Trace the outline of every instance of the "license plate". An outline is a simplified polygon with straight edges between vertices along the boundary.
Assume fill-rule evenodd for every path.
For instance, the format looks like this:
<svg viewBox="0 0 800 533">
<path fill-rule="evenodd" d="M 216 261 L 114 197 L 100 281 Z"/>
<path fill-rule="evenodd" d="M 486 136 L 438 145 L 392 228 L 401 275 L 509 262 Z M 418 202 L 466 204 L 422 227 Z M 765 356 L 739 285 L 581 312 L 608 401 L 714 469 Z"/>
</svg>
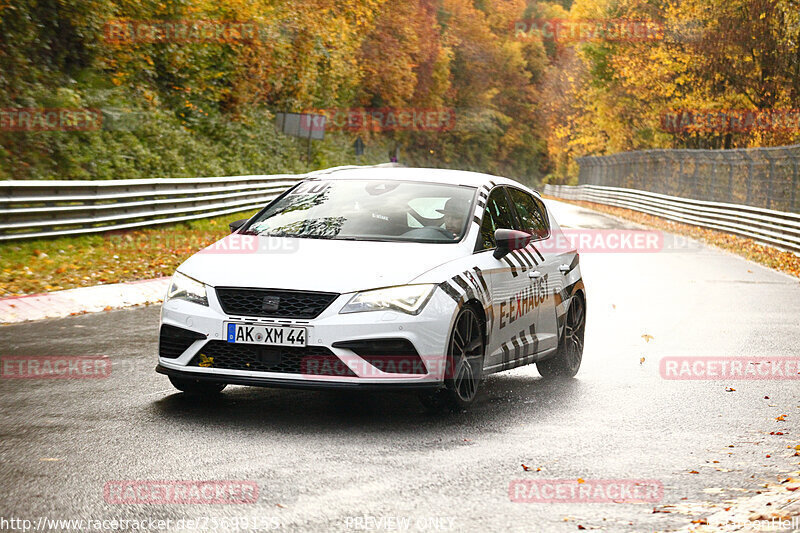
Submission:
<svg viewBox="0 0 800 533">
<path fill-rule="evenodd" d="M 228 323 L 227 326 L 227 342 L 232 343 L 242 343 L 268 345 L 306 347 L 306 328 L 297 327 L 266 326 Z"/>
</svg>

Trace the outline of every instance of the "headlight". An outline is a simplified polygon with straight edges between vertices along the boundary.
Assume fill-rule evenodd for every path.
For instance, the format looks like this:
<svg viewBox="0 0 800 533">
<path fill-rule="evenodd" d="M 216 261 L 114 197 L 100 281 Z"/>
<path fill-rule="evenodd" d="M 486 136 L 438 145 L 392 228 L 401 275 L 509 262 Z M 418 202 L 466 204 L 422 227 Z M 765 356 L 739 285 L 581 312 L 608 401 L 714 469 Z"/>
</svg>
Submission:
<svg viewBox="0 0 800 533">
<path fill-rule="evenodd" d="M 188 301 L 201 305 L 208 306 L 205 285 L 179 272 L 175 272 L 172 278 L 165 302 L 170 300 L 177 299 Z"/>
<path fill-rule="evenodd" d="M 385 310 L 395 310 L 414 315 L 420 312 L 429 299 L 437 285 L 431 284 L 409 285 L 373 290 L 357 293 L 342 309 L 339 313 L 350 313 Z"/>
</svg>

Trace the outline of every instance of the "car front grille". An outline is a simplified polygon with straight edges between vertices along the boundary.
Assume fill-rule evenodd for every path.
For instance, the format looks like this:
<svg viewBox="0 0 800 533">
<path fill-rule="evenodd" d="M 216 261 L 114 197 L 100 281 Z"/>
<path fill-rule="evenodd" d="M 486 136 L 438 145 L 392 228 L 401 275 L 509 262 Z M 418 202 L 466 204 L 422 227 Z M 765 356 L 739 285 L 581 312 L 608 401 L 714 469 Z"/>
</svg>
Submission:
<svg viewBox="0 0 800 533">
<path fill-rule="evenodd" d="M 311 375 L 320 375 L 350 377 L 357 377 L 346 364 L 333 354 L 328 348 L 321 346 L 291 347 L 287 346 L 266 346 L 250 344 L 239 344 L 213 340 L 206 343 L 190 362 L 188 366 L 234 370 L 257 371 Z"/>
<path fill-rule="evenodd" d="M 216 292 L 223 310 L 227 315 L 301 319 L 313 319 L 323 312 L 339 295 L 335 293 L 299 291 L 219 287 Z"/>
</svg>

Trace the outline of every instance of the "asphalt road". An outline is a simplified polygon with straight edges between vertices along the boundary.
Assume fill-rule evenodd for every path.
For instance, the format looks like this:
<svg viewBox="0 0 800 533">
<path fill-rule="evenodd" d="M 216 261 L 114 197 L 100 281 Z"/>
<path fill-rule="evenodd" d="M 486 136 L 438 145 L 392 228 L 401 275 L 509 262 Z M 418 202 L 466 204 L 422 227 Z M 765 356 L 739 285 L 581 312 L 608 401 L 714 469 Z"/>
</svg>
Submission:
<svg viewBox="0 0 800 533">
<path fill-rule="evenodd" d="M 583 254 L 581 263 L 588 296 L 588 319 L 583 367 L 574 380 L 547 382 L 531 366 L 488 377 L 473 408 L 466 413 L 427 415 L 412 395 L 316 392 L 229 387 L 218 402 L 191 401 L 175 391 L 164 376 L 155 373 L 159 307 L 136 308 L 0 328 L 0 355 L 105 355 L 112 359 L 112 373 L 107 379 L 60 380 L 0 379 L 0 519 L 171 519 L 173 531 L 193 531 L 181 518 L 209 518 L 204 530 L 213 531 L 213 520 L 245 518 L 292 531 L 374 531 L 404 524 L 384 521 L 389 517 L 408 518 L 409 531 L 576 531 L 580 527 L 620 531 L 673 530 L 684 526 L 711 504 L 756 493 L 762 483 L 797 468 L 798 458 L 792 456 L 800 425 L 800 385 L 791 380 L 711 381 L 664 380 L 659 374 L 658 359 L 667 356 L 797 356 L 800 352 L 800 282 L 713 248 L 692 245 L 685 250 L 629 254 Z M 259 485 L 258 503 L 233 505 L 131 505 L 106 503 L 103 490 L 109 480 L 253 480 Z M 514 503 L 509 499 L 509 483 L 519 479 L 577 479 L 658 479 L 665 489 L 661 503 Z M 597 213 L 561 204 L 553 205 L 565 227 L 622 228 L 624 223 Z M 676 503 L 673 513 L 653 513 L 653 508 Z"/>
</svg>

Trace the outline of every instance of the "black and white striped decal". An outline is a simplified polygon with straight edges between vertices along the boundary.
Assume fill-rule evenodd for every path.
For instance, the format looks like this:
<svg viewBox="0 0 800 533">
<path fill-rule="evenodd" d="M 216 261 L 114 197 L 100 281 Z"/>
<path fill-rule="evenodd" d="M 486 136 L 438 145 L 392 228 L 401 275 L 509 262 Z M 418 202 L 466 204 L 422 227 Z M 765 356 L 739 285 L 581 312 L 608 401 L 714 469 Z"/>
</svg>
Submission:
<svg viewBox="0 0 800 533">
<path fill-rule="evenodd" d="M 487 318 L 487 337 L 490 335 L 493 327 L 494 319 L 494 312 L 492 304 L 491 295 L 489 291 L 488 286 L 484 278 L 481 270 L 477 266 L 473 268 L 474 273 L 467 270 L 464 274 L 479 290 L 479 298 L 484 308 L 484 312 Z"/>
<path fill-rule="evenodd" d="M 488 185 L 483 185 L 479 190 L 478 197 L 473 215 L 473 222 L 480 227 L 482 220 L 483 215 L 487 202 L 490 189 Z"/>
<path fill-rule="evenodd" d="M 509 267 L 512 277 L 516 277 L 518 276 L 517 269 L 518 267 L 510 260 L 508 255 L 506 255 L 502 257 L 502 259 Z"/>
<path fill-rule="evenodd" d="M 488 188 L 481 188 L 478 193 L 478 197 L 477 202 L 479 208 L 484 209 L 486 205 L 488 198 Z"/>
<path fill-rule="evenodd" d="M 439 287 L 458 304 L 461 304 L 462 297 L 461 293 L 456 290 L 450 283 L 449 281 L 445 281 L 441 283 L 440 282 Z"/>
<path fill-rule="evenodd" d="M 569 302 L 570 299 L 575 286 L 580 280 L 578 279 L 572 283 L 561 288 L 555 287 L 554 290 L 555 305 L 557 313 L 557 323 L 559 331 L 560 332 L 566 322 L 566 318 Z"/>
<path fill-rule="evenodd" d="M 532 244 L 529 245 L 538 256 L 541 261 L 544 262 L 544 258 L 540 251 Z"/>
<path fill-rule="evenodd" d="M 524 273 L 527 269 L 532 269 L 540 263 L 540 260 L 530 251 L 529 247 L 533 249 L 538 255 L 542 262 L 543 258 L 536 248 L 531 244 L 526 247 L 511 252 L 502 258 L 504 262 L 508 265 L 511 270 L 512 277 L 518 277 L 517 269 L 520 269 Z M 511 260 L 512 257 L 514 261 Z"/>
<path fill-rule="evenodd" d="M 532 362 L 535 355 L 538 349 L 538 341 L 535 331 L 535 324 L 531 324 L 527 333 L 523 330 L 513 337 L 508 342 L 501 344 L 501 349 L 503 353 L 502 370 L 506 370 L 515 366 L 520 366 Z"/>
<path fill-rule="evenodd" d="M 486 328 L 487 336 L 491 333 L 494 320 L 494 314 L 491 302 L 488 286 L 481 270 L 477 267 L 473 267 L 473 271 L 465 271 L 452 277 L 451 279 L 439 284 L 439 287 L 460 306 L 467 301 L 474 299 L 479 301 L 483 307 L 486 318 Z"/>
</svg>

